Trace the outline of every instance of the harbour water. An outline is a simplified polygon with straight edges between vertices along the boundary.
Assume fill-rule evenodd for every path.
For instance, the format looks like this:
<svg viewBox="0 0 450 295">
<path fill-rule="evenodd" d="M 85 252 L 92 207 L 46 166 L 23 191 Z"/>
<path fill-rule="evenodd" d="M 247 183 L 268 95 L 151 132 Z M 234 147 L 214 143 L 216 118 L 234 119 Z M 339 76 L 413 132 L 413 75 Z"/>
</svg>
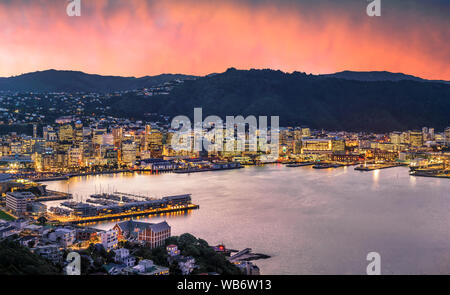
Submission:
<svg viewBox="0 0 450 295">
<path fill-rule="evenodd" d="M 132 173 L 78 177 L 60 181 L 46 182 L 49 189 L 72 192 L 80 199 L 98 191 L 120 191 L 156 197 L 188 193 L 192 194 L 193 203 L 201 205 L 199 210 L 194 210 L 188 214 L 142 218 L 151 222 L 167 219 L 174 235 L 189 232 L 213 244 L 224 243 L 228 248 L 237 249 L 252 248 L 254 252 L 270 255 L 271 259 L 256 261 L 263 274 L 365 274 L 368 262 L 365 258 L 369 252 L 375 251 L 381 254 L 381 270 L 383 274 L 450 274 L 450 180 L 409 176 L 407 167 L 401 167 L 365 172 L 355 171 L 352 166 L 333 169 L 313 169 L 309 166 L 305 167 L 289 168 L 282 165 L 270 165 L 262 167 L 252 167 L 243 169 L 185 174 L 168 173 L 156 175 Z M 112 227 L 113 223 L 99 223 L 93 227 L 105 229 Z"/>
</svg>

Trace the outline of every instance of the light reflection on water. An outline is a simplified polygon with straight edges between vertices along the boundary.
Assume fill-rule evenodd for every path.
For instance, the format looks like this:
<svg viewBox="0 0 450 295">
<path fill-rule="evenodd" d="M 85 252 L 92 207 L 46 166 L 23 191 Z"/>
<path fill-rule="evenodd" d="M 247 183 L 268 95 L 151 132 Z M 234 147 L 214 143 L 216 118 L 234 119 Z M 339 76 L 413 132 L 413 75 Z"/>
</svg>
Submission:
<svg viewBox="0 0 450 295">
<path fill-rule="evenodd" d="M 158 197 L 176 194 L 192 193 L 193 202 L 200 205 L 200 209 L 187 214 L 162 216 L 140 219 L 154 221 L 167 220 L 172 227 L 173 235 L 189 232 L 206 240 L 211 244 L 222 243 L 233 249 L 251 248 L 256 252 L 271 255 L 272 259 L 256 261 L 263 274 L 364 274 L 367 263 L 365 259 L 368 252 L 375 251 L 381 253 L 383 274 L 450 273 L 450 198 L 450 181 L 446 179 L 416 178 L 409 176 L 407 168 L 402 167 L 365 172 L 354 171 L 352 167 L 333 169 L 313 169 L 309 167 L 288 168 L 281 165 L 262 166 L 237 170 L 184 174 L 124 174 L 78 177 L 67 181 L 47 182 L 49 189 L 67 191 L 67 183 L 71 192 L 84 197 L 95 192 L 106 191 L 118 191 Z M 100 228 L 112 227 L 112 223 L 108 222 L 95 225 Z"/>
</svg>

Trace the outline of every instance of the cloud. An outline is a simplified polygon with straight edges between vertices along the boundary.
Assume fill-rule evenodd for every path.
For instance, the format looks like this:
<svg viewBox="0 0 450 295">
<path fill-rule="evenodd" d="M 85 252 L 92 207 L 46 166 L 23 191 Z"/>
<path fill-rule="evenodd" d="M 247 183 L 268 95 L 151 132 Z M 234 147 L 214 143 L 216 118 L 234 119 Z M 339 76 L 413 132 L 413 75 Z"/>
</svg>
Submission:
<svg viewBox="0 0 450 295">
<path fill-rule="evenodd" d="M 162 1 L 144 0 L 82 0 L 82 17 L 68 17 L 64 11 L 68 1 L 54 0 L 0 1 L 0 77 L 50 68 L 80 70 L 92 73 L 137 76 L 174 72 L 200 75 L 222 71 L 231 66 L 239 68 L 273 68 L 288 71 L 296 70 L 317 73 L 335 72 L 342 70 L 386 70 L 411 74 L 434 79 L 450 79 L 450 48 L 446 43 L 450 38 L 449 1 L 382 1 L 382 17 L 370 18 L 364 13 L 368 1 L 359 0 L 325 1 L 263 0 L 227 0 L 217 1 L 195 0 Z"/>
</svg>

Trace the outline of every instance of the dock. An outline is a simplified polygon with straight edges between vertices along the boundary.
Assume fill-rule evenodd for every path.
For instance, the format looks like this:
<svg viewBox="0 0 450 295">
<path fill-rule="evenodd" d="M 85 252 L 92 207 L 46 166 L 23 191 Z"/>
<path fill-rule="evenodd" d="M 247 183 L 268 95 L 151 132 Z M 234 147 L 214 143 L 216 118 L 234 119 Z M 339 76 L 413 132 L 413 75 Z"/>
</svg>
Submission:
<svg viewBox="0 0 450 295">
<path fill-rule="evenodd" d="M 357 167 L 353 168 L 356 170 L 361 171 L 371 171 L 375 170 L 393 168 L 398 167 L 407 166 L 407 164 L 402 164 L 397 163 L 393 164 L 373 164 L 369 166 L 365 166 L 361 165 Z"/>
<path fill-rule="evenodd" d="M 64 220 L 58 220 L 65 224 L 77 225 L 81 225 L 89 223 L 95 223 L 103 221 L 120 220 L 132 217 L 143 216 L 148 216 L 162 214 L 166 213 L 181 212 L 185 212 L 201 208 L 199 205 L 191 204 L 181 208 L 182 207 L 176 208 L 163 208 L 148 210 L 134 212 L 130 212 L 117 214 L 113 214 L 98 216 L 79 218 L 71 220 L 70 219 Z"/>
</svg>

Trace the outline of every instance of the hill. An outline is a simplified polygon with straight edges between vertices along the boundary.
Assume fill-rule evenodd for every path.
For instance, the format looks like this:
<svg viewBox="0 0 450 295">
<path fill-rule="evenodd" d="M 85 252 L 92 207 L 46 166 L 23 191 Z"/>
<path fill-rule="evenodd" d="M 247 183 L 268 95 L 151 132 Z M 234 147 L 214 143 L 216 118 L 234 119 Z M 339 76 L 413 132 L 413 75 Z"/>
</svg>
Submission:
<svg viewBox="0 0 450 295">
<path fill-rule="evenodd" d="M 139 78 L 131 77 L 109 76 L 94 75 L 76 71 L 67 71 L 47 70 L 45 71 L 35 72 L 7 78 L 0 78 L 0 91 L 22 91 L 45 92 L 108 92 L 124 90 L 147 88 L 178 79 L 183 79 L 192 78 L 195 76 L 190 76 L 178 74 L 163 74 L 155 76 L 147 76 Z"/>
<path fill-rule="evenodd" d="M 203 107 L 203 117 L 214 114 L 224 118 L 228 115 L 279 116 L 281 126 L 295 126 L 304 125 L 317 129 L 382 132 L 396 130 L 418 129 L 427 126 L 441 130 L 450 125 L 450 84 L 438 81 L 430 81 L 408 75 L 383 72 L 345 72 L 329 75 L 310 75 L 300 72 L 287 73 L 268 69 L 262 70 L 237 70 L 232 68 L 224 72 L 186 80 L 173 88 L 169 95 L 141 96 L 131 93 L 111 97 L 102 101 L 102 106 L 108 106 L 107 114 L 145 120 L 145 113 L 156 113 L 169 116 L 186 115 L 192 117 L 194 107 Z M 179 78 L 194 78 L 186 75 L 165 75 L 139 78 L 90 75 L 79 72 L 49 70 L 15 77 L 0 79 L 0 89 L 44 91 L 92 91 L 96 92 L 142 88 Z M 45 109 L 52 106 L 43 100 L 41 106 Z M 96 104 L 86 108 L 92 111 L 96 109 Z"/>
<path fill-rule="evenodd" d="M 61 273 L 56 267 L 39 256 L 33 253 L 27 248 L 22 246 L 16 242 L 5 240 L 0 242 L 0 275 L 53 275 Z"/>
<path fill-rule="evenodd" d="M 310 75 L 298 72 L 290 74 L 271 70 L 242 70 L 230 69 L 223 73 L 186 82 L 172 90 L 171 94 L 144 99 L 127 95 L 115 98 L 111 103 L 112 110 L 123 115 L 137 116 L 145 112 L 156 112 L 172 116 L 185 115 L 192 117 L 194 107 L 203 107 L 203 117 L 213 114 L 223 118 L 227 115 L 268 115 L 280 116 L 280 125 L 285 126 L 306 125 L 313 128 L 324 128 L 330 130 L 381 131 L 414 129 L 432 125 L 438 130 L 450 125 L 450 85 L 432 82 L 426 83 L 411 80 L 391 81 L 376 81 L 372 82 L 340 79 Z"/>
<path fill-rule="evenodd" d="M 449 81 L 435 80 L 428 80 L 424 79 L 414 76 L 401 73 L 393 73 L 385 71 L 343 71 L 339 73 L 319 75 L 319 76 L 332 78 L 336 78 L 349 80 L 366 81 L 396 81 L 409 80 L 423 82 L 431 82 L 450 83 Z"/>
</svg>

